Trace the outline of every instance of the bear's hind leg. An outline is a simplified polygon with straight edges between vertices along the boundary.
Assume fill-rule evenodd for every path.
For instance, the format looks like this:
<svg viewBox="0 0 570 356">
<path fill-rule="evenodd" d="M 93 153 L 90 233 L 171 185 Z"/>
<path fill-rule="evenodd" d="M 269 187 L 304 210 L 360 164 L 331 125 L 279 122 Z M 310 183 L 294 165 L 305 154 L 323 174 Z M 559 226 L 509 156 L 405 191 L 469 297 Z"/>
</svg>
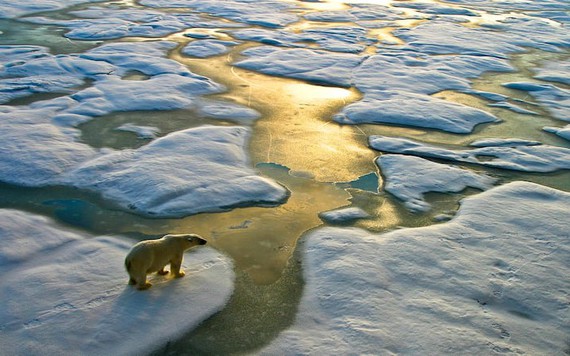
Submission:
<svg viewBox="0 0 570 356">
<path fill-rule="evenodd" d="M 128 282 L 129 285 L 135 285 L 137 284 L 134 278 L 130 277 L 129 281 Z"/>
</svg>

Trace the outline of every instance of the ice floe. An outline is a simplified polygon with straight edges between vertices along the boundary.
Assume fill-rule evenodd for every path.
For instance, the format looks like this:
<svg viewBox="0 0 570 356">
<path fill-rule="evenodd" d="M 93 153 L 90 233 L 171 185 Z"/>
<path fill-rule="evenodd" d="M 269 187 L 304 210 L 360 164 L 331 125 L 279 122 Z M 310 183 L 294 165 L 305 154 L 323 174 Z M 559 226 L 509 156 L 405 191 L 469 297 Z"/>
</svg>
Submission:
<svg viewBox="0 0 570 356">
<path fill-rule="evenodd" d="M 214 0 L 141 0 L 140 4 L 151 7 L 182 8 L 190 8 L 196 11 L 242 23 L 272 28 L 282 27 L 295 22 L 299 19 L 294 13 L 287 11 L 297 7 L 292 3 L 276 0 L 243 1 L 237 0 L 218 1 Z"/>
<path fill-rule="evenodd" d="M 351 86 L 353 73 L 356 67 L 363 61 L 362 57 L 353 54 L 335 53 L 305 49 L 282 49 L 270 46 L 260 46 L 243 51 L 242 54 L 249 57 L 234 64 L 239 67 L 260 72 L 266 74 L 306 80 L 314 83 L 334 85 L 345 87 Z"/>
<path fill-rule="evenodd" d="M 452 193 L 461 191 L 469 187 L 485 190 L 490 189 L 497 180 L 485 174 L 478 173 L 468 170 L 434 162 L 418 157 L 393 154 L 383 154 L 376 161 L 385 179 L 383 189 L 403 201 L 405 206 L 412 211 L 427 211 L 432 207 L 424 199 L 424 194 L 430 192 Z"/>
<path fill-rule="evenodd" d="M 44 17 L 29 17 L 24 19 L 25 21 L 40 24 L 58 25 L 66 28 L 70 31 L 65 33 L 65 37 L 77 40 L 97 40 L 114 39 L 126 37 L 142 37 L 159 38 L 189 28 L 240 27 L 220 21 L 206 20 L 198 14 L 184 13 L 168 13 L 145 9 L 128 9 L 106 8 L 90 8 L 86 10 L 72 11 L 71 14 L 79 18 L 67 20 Z"/>
<path fill-rule="evenodd" d="M 545 84 L 525 82 L 514 82 L 502 84 L 507 88 L 519 90 L 528 92 L 532 96 L 540 103 L 557 119 L 566 121 L 570 121 L 570 90 L 561 88 L 551 84 Z"/>
<path fill-rule="evenodd" d="M 566 126 L 561 128 L 553 127 L 544 127 L 543 130 L 547 132 L 553 133 L 567 140 L 570 140 L 570 125 L 566 125 Z"/>
<path fill-rule="evenodd" d="M 0 2 L 0 18 L 14 18 L 39 12 L 60 10 L 65 8 L 84 3 L 102 2 L 103 0 L 44 0 L 40 1 L 32 0 L 22 0 L 18 1 L 4 1 Z"/>
<path fill-rule="evenodd" d="M 534 78 L 547 81 L 558 82 L 565 84 L 570 85 L 570 77 L 568 73 L 570 73 L 570 60 L 563 61 L 548 61 L 542 64 L 537 68 L 533 68 L 533 70 L 536 74 Z"/>
<path fill-rule="evenodd" d="M 231 260 L 208 247 L 199 248 L 187 254 L 182 265 L 187 274 L 185 278 L 175 280 L 160 276 L 152 277 L 153 287 L 147 291 L 141 292 L 127 285 L 128 276 L 124 269 L 124 259 L 132 243 L 125 238 L 102 236 L 93 237 L 66 230 L 45 218 L 18 211 L 5 209 L 0 211 L 0 264 L 5 275 L 0 281 L 0 299 L 3 305 L 0 311 L 0 341 L 2 352 L 7 354 L 52 355 L 69 353 L 92 355 L 99 354 L 134 355 L 145 353 L 164 346 L 168 341 L 180 336 L 223 308 L 233 291 L 233 269 Z"/>
<path fill-rule="evenodd" d="M 360 208 L 356 207 L 348 207 L 346 208 L 323 212 L 319 214 L 319 217 L 326 222 L 334 224 L 338 224 L 349 223 L 355 220 L 360 219 L 367 218 L 371 216 L 366 212 Z"/>
<path fill-rule="evenodd" d="M 274 205 L 282 203 L 288 198 L 288 191 L 282 186 L 270 180 L 257 175 L 250 165 L 245 149 L 248 143 L 249 129 L 242 127 L 201 126 L 197 128 L 180 131 L 164 136 L 138 149 L 114 152 L 86 162 L 66 174 L 62 179 L 65 184 L 96 192 L 125 209 L 144 215 L 167 217 L 180 217 L 203 212 L 223 211 L 235 207 L 247 205 Z"/>
<path fill-rule="evenodd" d="M 295 322 L 262 351 L 263 355 L 290 354 L 487 354 L 502 353 L 535 354 L 563 354 L 568 347 L 567 296 L 570 289 L 570 282 L 566 277 L 569 267 L 568 222 L 570 218 L 570 194 L 530 183 L 514 182 L 463 200 L 457 216 L 449 222 L 428 227 L 400 230 L 380 235 L 353 228 L 324 228 L 313 231 L 303 238 L 303 271 L 305 286 Z"/>
<path fill-rule="evenodd" d="M 403 154 L 460 162 L 476 164 L 489 167 L 521 171 L 546 173 L 570 168 L 570 149 L 562 147 L 523 142 L 519 145 L 513 145 L 512 140 L 507 140 L 508 144 L 499 139 L 488 141 L 487 146 L 466 150 L 452 150 L 422 143 L 407 139 L 382 136 L 371 136 L 369 140 L 370 146 L 375 149 L 383 152 Z"/>
<path fill-rule="evenodd" d="M 362 100 L 347 106 L 338 114 L 334 115 L 333 119 L 342 124 L 376 123 L 380 123 L 436 129 L 456 133 L 470 133 L 477 124 L 499 121 L 496 117 L 484 111 L 425 95 L 405 92 L 387 91 L 380 91 L 376 92 L 368 92 Z"/>
<path fill-rule="evenodd" d="M 280 30 L 257 29 L 259 28 L 238 30 L 231 32 L 232 36 L 240 40 L 255 41 L 263 44 L 284 47 L 312 47 L 317 46 L 321 49 L 335 52 L 356 53 L 360 53 L 369 45 L 373 44 L 375 40 L 369 38 L 365 29 L 361 27 L 353 27 L 345 26 L 343 27 L 316 27 L 310 28 L 298 33 Z"/>
<path fill-rule="evenodd" d="M 229 41 L 206 39 L 208 40 L 202 40 L 194 41 L 182 48 L 181 53 L 185 55 L 190 56 L 201 58 L 205 58 L 219 55 L 224 54 L 230 51 L 232 46 L 238 45 L 238 42 L 233 41 Z"/>
<path fill-rule="evenodd" d="M 446 21 L 430 21 L 411 28 L 396 29 L 393 34 L 408 43 L 403 48 L 430 54 L 458 54 L 490 56 L 498 58 L 507 58 L 510 53 L 525 51 L 525 47 L 531 47 L 554 52 L 560 51 L 570 45 L 570 35 L 563 29 L 552 26 L 539 19 L 516 18 L 492 26 L 488 25 L 489 28 L 472 28 Z"/>
</svg>

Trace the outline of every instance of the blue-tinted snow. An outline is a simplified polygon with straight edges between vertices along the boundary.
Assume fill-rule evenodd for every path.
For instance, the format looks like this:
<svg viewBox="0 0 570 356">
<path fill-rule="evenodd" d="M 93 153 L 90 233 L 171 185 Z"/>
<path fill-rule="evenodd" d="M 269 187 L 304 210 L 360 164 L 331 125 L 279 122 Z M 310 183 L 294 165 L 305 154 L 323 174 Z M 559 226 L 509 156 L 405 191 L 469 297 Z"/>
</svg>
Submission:
<svg viewBox="0 0 570 356">
<path fill-rule="evenodd" d="M 232 41 L 215 40 L 211 39 L 203 40 L 194 41 L 182 48 L 181 53 L 185 55 L 200 58 L 205 58 L 224 54 L 230 51 L 232 47 L 238 44 L 238 42 Z"/>
<path fill-rule="evenodd" d="M 507 353 L 528 354 L 563 354 L 568 347 L 567 296 L 570 289 L 570 282 L 566 276 L 569 268 L 568 222 L 570 218 L 570 194 L 530 183 L 514 182 L 463 200 L 457 216 L 449 222 L 428 227 L 401 230 L 379 235 L 355 228 L 324 228 L 312 231 L 303 239 L 303 271 L 305 286 L 295 322 L 262 351 L 261 355 L 292 354 L 400 354 L 404 355 L 483 354 Z"/>
<path fill-rule="evenodd" d="M 426 95 L 393 91 L 380 91 L 376 92 L 368 92 L 363 99 L 344 108 L 341 113 L 335 115 L 333 119 L 342 124 L 379 123 L 428 128 L 457 133 L 470 133 L 477 124 L 499 121 L 496 117 L 482 110 L 477 109 L 447 101 Z"/>
<path fill-rule="evenodd" d="M 484 166 L 520 171 L 541 173 L 554 172 L 559 170 L 570 169 L 570 149 L 561 147 L 546 145 L 529 145 L 526 141 L 519 145 L 513 145 L 509 139 L 509 145 L 504 146 L 501 140 L 490 140 L 487 146 L 466 150 L 452 150 L 422 143 L 407 139 L 382 136 L 371 136 L 369 142 L 371 147 L 382 152 L 404 154 L 446 160 L 454 162 L 460 162 L 476 164 Z"/>
<path fill-rule="evenodd" d="M 557 119 L 566 121 L 570 121 L 570 90 L 561 88 L 551 84 L 545 84 L 525 82 L 514 82 L 510 83 L 505 83 L 504 86 L 511 89 L 514 89 L 528 92 L 531 95 L 551 113 Z"/>
<path fill-rule="evenodd" d="M 105 0 L 42 0 L 20 0 L 18 1 L 4 1 L 0 2 L 0 18 L 14 18 L 39 12 L 61 10 L 78 4 L 87 3 L 101 2 Z"/>
<path fill-rule="evenodd" d="M 138 355 L 159 348 L 222 309 L 233 292 L 233 265 L 228 258 L 208 247 L 201 247 L 185 255 L 183 265 L 187 277 L 175 280 L 170 277 L 151 276 L 152 288 L 142 293 L 127 284 L 128 276 L 124 269 L 124 257 L 135 242 L 120 237 L 88 236 L 68 230 L 44 218 L 19 211 L 0 209 L 0 264 L 5 275 L 0 281 L 0 298 L 2 305 L 0 312 L 0 342 L 3 354 L 53 355 L 70 353 L 90 355 L 105 354 Z"/>
<path fill-rule="evenodd" d="M 145 215 L 165 217 L 180 217 L 203 212 L 210 212 L 226 210 L 231 207 L 250 205 L 275 205 L 284 202 L 288 197 L 287 189 L 268 179 L 258 176 L 250 166 L 245 149 L 248 143 L 249 129 L 242 127 L 203 126 L 198 128 L 175 132 L 160 138 L 136 150 L 125 150 L 107 154 L 86 162 L 66 174 L 62 179 L 65 184 L 99 193 L 107 199 L 114 202 L 126 210 Z"/>
<path fill-rule="evenodd" d="M 484 174 L 480 174 L 469 170 L 433 162 L 419 157 L 391 154 L 380 155 L 376 161 L 385 179 L 383 189 L 392 194 L 404 202 L 405 206 L 412 211 L 427 211 L 432 207 L 424 199 L 424 194 L 430 192 L 459 192 L 469 187 L 486 190 L 492 187 L 496 179 Z"/>
<path fill-rule="evenodd" d="M 350 223 L 355 220 L 370 217 L 370 215 L 363 210 L 359 208 L 355 207 L 348 207 L 335 210 L 323 212 L 318 215 L 322 220 L 327 222 L 331 224 L 341 224 Z"/>
<path fill-rule="evenodd" d="M 531 69 L 537 74 L 533 77 L 541 80 L 548 81 L 557 82 L 565 84 L 570 85 L 570 60 L 562 60 L 558 61 L 548 61 L 544 63 L 541 63 L 540 67 Z"/>
<path fill-rule="evenodd" d="M 194 9 L 196 11 L 242 23 L 272 28 L 282 27 L 295 22 L 299 19 L 296 15 L 288 11 L 296 8 L 295 3 L 275 0 L 228 0 L 224 1 L 206 0 L 141 0 L 141 4 L 149 7 L 188 8 Z"/>
</svg>

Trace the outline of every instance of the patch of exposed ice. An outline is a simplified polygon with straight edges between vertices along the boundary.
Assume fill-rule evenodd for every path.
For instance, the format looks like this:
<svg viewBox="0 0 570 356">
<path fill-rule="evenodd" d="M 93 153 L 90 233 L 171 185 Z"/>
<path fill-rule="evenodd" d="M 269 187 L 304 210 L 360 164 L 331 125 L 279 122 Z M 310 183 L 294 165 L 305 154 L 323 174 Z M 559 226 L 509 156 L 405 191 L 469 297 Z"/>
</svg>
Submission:
<svg viewBox="0 0 570 356">
<path fill-rule="evenodd" d="M 519 90 L 528 92 L 531 95 L 537 100 L 557 119 L 565 121 L 570 121 L 570 90 L 566 89 L 563 89 L 551 84 L 544 84 L 524 82 L 513 82 L 502 84 L 507 88 Z"/>
<path fill-rule="evenodd" d="M 361 219 L 371 217 L 368 213 L 361 209 L 357 207 L 350 207 L 319 213 L 319 217 L 326 222 L 333 224 L 342 224 L 351 222 L 358 219 Z"/>
<path fill-rule="evenodd" d="M 135 125 L 131 123 L 126 123 L 116 128 L 115 130 L 135 133 L 139 138 L 146 139 L 153 139 L 157 137 L 160 133 L 160 129 L 156 128 L 157 127 Z"/>
<path fill-rule="evenodd" d="M 182 48 L 181 53 L 185 55 L 190 56 L 201 58 L 205 58 L 224 54 L 230 51 L 232 46 L 238 45 L 238 42 L 232 41 L 228 41 L 208 39 L 209 40 L 202 40 L 194 41 Z"/>
<path fill-rule="evenodd" d="M 407 208 L 412 211 L 428 211 L 432 206 L 424 200 L 424 194 L 429 192 L 452 193 L 459 192 L 469 187 L 485 190 L 490 189 L 497 180 L 485 174 L 477 173 L 469 170 L 433 162 L 419 157 L 391 154 L 380 155 L 376 161 L 384 178 L 384 190 L 402 200 Z"/>
<path fill-rule="evenodd" d="M 377 123 L 383 123 L 436 129 L 456 133 L 470 133 L 477 124 L 499 121 L 496 117 L 484 111 L 425 95 L 405 92 L 387 91 L 369 91 L 362 100 L 347 106 L 338 114 L 334 115 L 333 119 L 342 124 Z"/>
<path fill-rule="evenodd" d="M 538 145 L 525 143 L 514 146 L 510 143 L 506 146 L 493 142 L 488 146 L 467 150 L 454 150 L 421 143 L 407 139 L 382 136 L 370 136 L 369 143 L 371 147 L 382 152 L 404 154 L 430 158 L 441 159 L 456 162 L 472 163 L 484 166 L 521 171 L 546 173 L 570 168 L 570 149 L 561 147 L 546 145 Z"/>
<path fill-rule="evenodd" d="M 303 270 L 305 286 L 295 322 L 267 347 L 260 352 L 264 355 L 289 354 L 492 354 L 498 352 L 525 354 L 563 354 L 568 347 L 567 296 L 570 290 L 570 282 L 566 276 L 569 268 L 570 254 L 568 235 L 570 216 L 570 194 L 530 183 L 514 182 L 463 200 L 457 216 L 449 222 L 428 227 L 400 230 L 380 235 L 353 228 L 324 228 L 313 231 L 303 238 Z"/>
<path fill-rule="evenodd" d="M 231 261 L 211 248 L 202 247 L 185 255 L 183 266 L 187 273 L 185 278 L 175 280 L 160 276 L 152 277 L 153 287 L 147 291 L 138 291 L 127 284 L 128 276 L 124 269 L 124 259 L 131 245 L 124 238 L 102 236 L 90 238 L 79 233 L 66 230 L 45 218 L 13 210 L 0 210 L 0 264 L 5 275 L 0 281 L 0 298 L 2 305 L 0 312 L 0 343 L 4 354 L 66 354 L 71 350 L 78 354 L 107 354 L 136 355 L 164 346 L 168 341 L 180 336 L 223 308 L 233 291 L 233 270 Z"/>
<path fill-rule="evenodd" d="M 164 136 L 138 149 L 114 152 L 86 162 L 62 177 L 65 184 L 100 193 L 107 199 L 114 202 L 124 209 L 144 215 L 167 217 L 178 217 L 205 212 L 223 211 L 234 207 L 246 205 L 274 205 L 282 203 L 288 198 L 288 191 L 280 185 L 270 180 L 257 175 L 249 165 L 249 160 L 245 151 L 249 136 L 249 129 L 242 127 L 201 126 L 197 128 L 180 131 Z"/>
</svg>

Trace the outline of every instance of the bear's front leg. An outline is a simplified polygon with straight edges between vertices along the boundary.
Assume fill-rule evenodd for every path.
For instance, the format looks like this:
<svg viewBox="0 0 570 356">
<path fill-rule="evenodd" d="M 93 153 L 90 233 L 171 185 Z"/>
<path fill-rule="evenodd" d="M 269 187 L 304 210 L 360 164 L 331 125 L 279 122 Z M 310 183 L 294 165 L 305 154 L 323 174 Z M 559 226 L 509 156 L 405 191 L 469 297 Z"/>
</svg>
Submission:
<svg viewBox="0 0 570 356">
<path fill-rule="evenodd" d="M 182 255 L 178 256 L 177 256 L 171 260 L 170 265 L 171 263 L 171 273 L 177 278 L 179 278 L 185 276 L 185 272 L 181 270 L 182 256 Z"/>
<path fill-rule="evenodd" d="M 140 290 L 145 290 L 151 287 L 152 285 L 152 284 L 146 281 L 146 274 L 142 274 L 141 276 L 138 276 L 138 278 L 134 278 L 137 280 L 137 289 Z"/>
</svg>

